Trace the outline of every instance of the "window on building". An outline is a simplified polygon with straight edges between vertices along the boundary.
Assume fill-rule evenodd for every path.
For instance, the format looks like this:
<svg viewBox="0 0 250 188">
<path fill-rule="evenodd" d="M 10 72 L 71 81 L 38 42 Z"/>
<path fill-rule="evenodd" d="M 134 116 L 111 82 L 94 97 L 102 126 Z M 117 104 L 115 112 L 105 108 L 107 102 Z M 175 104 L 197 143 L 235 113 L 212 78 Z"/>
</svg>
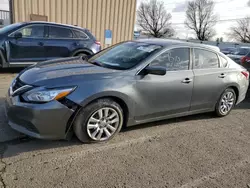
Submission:
<svg viewBox="0 0 250 188">
<path fill-rule="evenodd" d="M 50 26 L 49 29 L 49 38 L 73 38 L 73 34 L 71 30 L 66 28 L 58 27 Z"/>
<path fill-rule="evenodd" d="M 166 67 L 167 71 L 173 71 L 184 70 L 188 70 L 190 61 L 190 49 L 188 48 L 177 48 L 165 52 L 159 56 L 154 60 L 151 63 L 151 65 L 159 66 L 163 66 Z"/>
<path fill-rule="evenodd" d="M 215 68 L 219 67 L 219 62 L 217 54 L 206 50 L 198 49 L 194 49 L 194 60 L 195 58 L 194 65 L 194 69 L 200 69 L 211 68 Z"/>
</svg>

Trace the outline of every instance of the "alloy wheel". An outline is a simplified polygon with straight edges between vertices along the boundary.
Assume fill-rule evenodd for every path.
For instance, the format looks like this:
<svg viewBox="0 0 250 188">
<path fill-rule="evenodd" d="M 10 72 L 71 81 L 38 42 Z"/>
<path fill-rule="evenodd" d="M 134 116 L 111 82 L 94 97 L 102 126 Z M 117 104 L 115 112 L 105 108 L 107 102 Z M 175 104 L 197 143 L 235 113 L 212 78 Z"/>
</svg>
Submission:
<svg viewBox="0 0 250 188">
<path fill-rule="evenodd" d="M 96 141 L 101 141 L 108 140 L 117 130 L 120 124 L 120 117 L 118 113 L 115 109 L 108 107 L 104 107 L 106 108 L 102 108 L 94 112 L 90 117 L 87 123 L 87 130 L 88 136 L 92 139 Z"/>
<path fill-rule="evenodd" d="M 220 102 L 220 106 L 219 109 L 221 113 L 222 114 L 224 115 L 228 113 L 232 108 L 233 107 L 235 98 L 234 97 L 234 93 L 230 91 L 229 91 L 225 93 L 222 98 Z"/>
</svg>

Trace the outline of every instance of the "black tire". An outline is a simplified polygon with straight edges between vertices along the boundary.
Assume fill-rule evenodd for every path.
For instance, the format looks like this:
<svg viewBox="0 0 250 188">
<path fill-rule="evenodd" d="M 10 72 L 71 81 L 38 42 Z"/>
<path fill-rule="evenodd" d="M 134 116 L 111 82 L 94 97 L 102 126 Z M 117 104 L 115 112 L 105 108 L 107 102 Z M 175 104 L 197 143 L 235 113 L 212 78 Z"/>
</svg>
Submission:
<svg viewBox="0 0 250 188">
<path fill-rule="evenodd" d="M 231 111 L 235 105 L 236 101 L 236 95 L 235 91 L 231 88 L 227 88 L 221 95 L 219 100 L 218 101 L 216 105 L 215 112 L 218 117 L 223 117 L 228 115 Z M 230 109 L 230 110 L 225 113 L 222 112 L 221 107 L 223 98 L 227 93 L 231 93 L 233 94 L 232 99 L 233 97 L 233 103 Z"/>
<path fill-rule="evenodd" d="M 119 104 L 114 101 L 110 99 L 100 99 L 96 101 L 81 109 L 75 120 L 73 127 L 74 131 L 75 134 L 80 141 L 84 143 L 98 142 L 102 142 L 107 141 L 111 139 L 121 130 L 124 120 L 123 110 L 122 109 Z M 91 116 L 97 111 L 103 108 L 111 108 L 117 112 L 119 116 L 120 120 L 119 125 L 114 133 L 107 139 L 102 141 L 98 140 L 94 140 L 88 135 L 87 128 L 87 124 Z"/>
<path fill-rule="evenodd" d="M 74 56 L 80 56 L 84 57 L 88 56 L 88 54 L 81 52 L 83 53 L 78 53 Z"/>
</svg>

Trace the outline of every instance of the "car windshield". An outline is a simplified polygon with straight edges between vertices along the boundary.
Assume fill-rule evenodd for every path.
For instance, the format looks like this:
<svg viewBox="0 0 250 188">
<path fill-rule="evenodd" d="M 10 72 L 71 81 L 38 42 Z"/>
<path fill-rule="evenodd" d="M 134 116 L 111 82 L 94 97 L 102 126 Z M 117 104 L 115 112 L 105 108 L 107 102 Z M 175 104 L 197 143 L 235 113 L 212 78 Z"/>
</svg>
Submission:
<svg viewBox="0 0 250 188">
<path fill-rule="evenodd" d="M 13 24 L 12 24 L 5 26 L 4 27 L 0 29 L 0 34 L 3 34 L 8 32 L 17 27 L 21 25 L 21 23 L 15 23 Z"/>
<path fill-rule="evenodd" d="M 114 46 L 114 47 L 109 48 L 95 55 L 88 60 L 90 63 L 94 63 L 107 68 L 123 70 L 129 69 L 137 65 L 144 60 L 161 49 L 163 47 L 158 45 L 139 42 L 126 42 Z"/>
<path fill-rule="evenodd" d="M 249 49 L 247 48 L 240 48 L 233 54 L 238 55 L 246 55 L 248 52 L 249 54 L 250 48 Z"/>
</svg>

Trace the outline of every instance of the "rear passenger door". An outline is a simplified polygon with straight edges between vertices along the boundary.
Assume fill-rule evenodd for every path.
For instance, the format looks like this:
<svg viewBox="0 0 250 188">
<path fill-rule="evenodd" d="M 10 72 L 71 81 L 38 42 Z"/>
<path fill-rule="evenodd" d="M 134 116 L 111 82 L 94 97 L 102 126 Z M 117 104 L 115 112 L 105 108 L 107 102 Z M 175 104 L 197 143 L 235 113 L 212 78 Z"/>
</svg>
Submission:
<svg viewBox="0 0 250 188">
<path fill-rule="evenodd" d="M 47 39 L 44 45 L 46 52 L 47 59 L 61 58 L 70 56 L 75 47 L 75 42 L 73 33 L 71 29 L 66 27 L 58 26 L 48 26 L 46 27 Z"/>
<path fill-rule="evenodd" d="M 206 110 L 213 109 L 225 85 L 224 81 L 226 77 L 225 69 L 221 67 L 220 66 L 219 56 L 215 52 L 204 49 L 197 48 L 193 49 L 193 61 L 194 83 L 194 87 L 192 99 L 191 104 L 191 111 L 202 110 Z"/>
</svg>

